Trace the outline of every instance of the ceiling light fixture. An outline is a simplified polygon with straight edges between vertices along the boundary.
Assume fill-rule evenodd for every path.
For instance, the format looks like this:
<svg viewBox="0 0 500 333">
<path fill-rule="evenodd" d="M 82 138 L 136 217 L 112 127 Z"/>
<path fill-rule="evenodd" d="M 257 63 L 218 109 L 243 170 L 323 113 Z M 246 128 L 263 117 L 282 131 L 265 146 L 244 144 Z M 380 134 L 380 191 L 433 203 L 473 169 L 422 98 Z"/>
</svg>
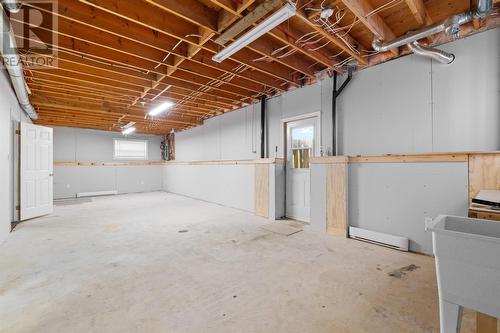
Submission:
<svg viewBox="0 0 500 333">
<path fill-rule="evenodd" d="M 159 105 L 150 111 L 149 112 L 148 114 L 151 116 L 155 116 L 166 111 L 174 106 L 174 103 L 168 101 Z"/>
<path fill-rule="evenodd" d="M 232 55 L 260 37 L 296 14 L 296 8 L 292 4 L 288 3 L 283 7 L 261 23 L 231 44 L 225 48 L 220 52 L 213 56 L 212 60 L 219 63 Z"/>
<path fill-rule="evenodd" d="M 123 131 L 124 130 L 133 126 L 137 123 L 132 121 L 126 124 L 127 125 L 122 126 Z"/>
<path fill-rule="evenodd" d="M 127 135 L 132 133 L 135 132 L 136 128 L 134 127 L 129 127 L 125 129 L 122 132 L 123 135 Z"/>
</svg>

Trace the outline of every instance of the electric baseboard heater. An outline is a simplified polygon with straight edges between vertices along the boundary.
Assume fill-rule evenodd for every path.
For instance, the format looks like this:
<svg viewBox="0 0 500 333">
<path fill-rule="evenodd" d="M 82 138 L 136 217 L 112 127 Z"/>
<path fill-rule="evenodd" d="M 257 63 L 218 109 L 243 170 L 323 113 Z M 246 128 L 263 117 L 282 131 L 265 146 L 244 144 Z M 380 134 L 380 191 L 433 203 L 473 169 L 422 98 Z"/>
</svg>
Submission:
<svg viewBox="0 0 500 333">
<path fill-rule="evenodd" d="M 392 235 L 369 230 L 359 228 L 355 227 L 349 227 L 349 234 L 351 238 L 356 239 L 367 242 L 388 247 L 402 251 L 409 251 L 409 240 L 408 238 Z"/>
<path fill-rule="evenodd" d="M 107 191 L 89 192 L 81 192 L 76 194 L 76 196 L 77 198 L 88 197 L 105 196 L 116 195 L 118 194 L 118 191 L 114 190 L 112 191 Z"/>
</svg>

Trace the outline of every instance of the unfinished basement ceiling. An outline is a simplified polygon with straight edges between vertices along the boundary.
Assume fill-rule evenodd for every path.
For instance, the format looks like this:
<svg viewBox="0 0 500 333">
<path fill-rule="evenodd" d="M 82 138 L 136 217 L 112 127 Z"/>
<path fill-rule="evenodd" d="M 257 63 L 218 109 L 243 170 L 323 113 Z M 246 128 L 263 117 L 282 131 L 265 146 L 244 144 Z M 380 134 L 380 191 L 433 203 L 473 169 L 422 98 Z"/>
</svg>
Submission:
<svg viewBox="0 0 500 333">
<path fill-rule="evenodd" d="M 29 61 L 25 61 L 25 76 L 31 92 L 31 101 L 40 115 L 36 123 L 41 125 L 76 127 L 118 131 L 128 122 L 136 122 L 137 132 L 149 134 L 163 134 L 196 126 L 203 120 L 257 101 L 260 96 L 278 94 L 293 88 L 314 82 L 322 75 L 345 71 L 347 64 L 363 68 L 401 56 L 409 52 L 406 47 L 382 53 L 374 52 L 370 44 L 375 36 L 387 41 L 423 26 L 438 22 L 448 17 L 471 9 L 470 0 L 447 1 L 439 0 L 296 0 L 298 14 L 221 63 L 212 62 L 213 55 L 224 48 L 214 41 L 230 27 L 255 9 L 263 1 L 247 0 L 59 0 L 57 38 L 57 67 L 30 67 Z M 494 14 L 481 22 L 476 21 L 462 27 L 462 36 L 499 25 L 497 0 Z M 175 103 L 175 107 L 165 115 L 152 118 L 146 115 L 153 107 L 167 100 Z M 19 44 L 24 37 L 19 32 L 26 23 L 14 19 L 13 26 Z M 321 8 L 333 8 L 333 15 L 326 21 L 320 19 Z M 39 30 L 38 37 L 45 42 L 49 41 L 52 31 Z M 443 35 L 432 39 L 433 44 L 445 43 L 451 37 Z M 28 6 L 37 7 L 34 3 L 24 2 Z"/>
</svg>

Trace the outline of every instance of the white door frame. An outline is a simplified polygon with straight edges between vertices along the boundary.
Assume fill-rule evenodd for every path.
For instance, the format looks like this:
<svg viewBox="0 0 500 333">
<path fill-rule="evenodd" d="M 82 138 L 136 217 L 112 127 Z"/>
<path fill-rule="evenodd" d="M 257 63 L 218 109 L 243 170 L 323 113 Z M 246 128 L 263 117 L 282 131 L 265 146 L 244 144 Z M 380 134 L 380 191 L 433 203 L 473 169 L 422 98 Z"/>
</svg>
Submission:
<svg viewBox="0 0 500 333">
<path fill-rule="evenodd" d="M 287 123 L 295 121 L 298 121 L 307 119 L 316 118 L 316 124 L 317 130 L 315 133 L 315 142 L 319 142 L 314 147 L 314 156 L 319 156 L 322 144 L 322 137 L 321 132 L 322 122 L 321 111 L 314 112 L 308 113 L 281 119 L 282 129 L 281 131 L 283 148 L 284 168 L 284 215 L 287 215 L 286 208 L 287 210 L 287 200 L 286 196 L 287 190 L 287 175 L 288 157 L 287 134 Z"/>
</svg>

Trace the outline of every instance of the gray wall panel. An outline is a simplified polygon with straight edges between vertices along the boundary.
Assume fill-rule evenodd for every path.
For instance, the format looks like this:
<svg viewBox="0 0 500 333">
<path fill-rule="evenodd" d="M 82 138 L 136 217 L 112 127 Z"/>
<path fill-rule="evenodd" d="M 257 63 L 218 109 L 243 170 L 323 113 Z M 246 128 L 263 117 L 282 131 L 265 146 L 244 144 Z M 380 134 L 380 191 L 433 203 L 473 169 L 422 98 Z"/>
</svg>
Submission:
<svg viewBox="0 0 500 333">
<path fill-rule="evenodd" d="M 54 129 L 53 133 L 54 143 L 54 149 L 53 154 L 54 161 L 62 161 L 73 162 L 77 161 L 76 150 L 76 136 L 77 130 L 70 128 L 59 127 Z"/>
<path fill-rule="evenodd" d="M 347 155 L 367 155 L 475 150 L 500 150 L 500 144 L 500 96 L 500 29 L 495 29 L 444 45 L 443 49 L 453 52 L 457 57 L 452 65 L 436 64 L 427 59 L 413 55 L 407 56 L 354 73 L 353 79 L 338 100 L 338 115 L 339 153 Z M 177 160 L 237 159 L 259 157 L 258 153 L 252 154 L 248 143 L 252 141 L 252 134 L 258 150 L 260 125 L 259 105 L 255 105 L 257 122 L 250 131 L 252 118 L 248 114 L 253 107 L 249 106 L 208 120 L 202 127 L 181 132 L 177 136 Z M 332 78 L 326 78 L 317 83 L 272 97 L 267 102 L 267 145 L 270 157 L 283 157 L 283 133 L 282 119 L 313 112 L 321 111 L 323 152 L 331 151 L 331 112 Z M 339 78 L 340 85 L 344 78 Z"/>
<path fill-rule="evenodd" d="M 113 139 L 117 138 L 121 139 L 125 138 L 121 133 L 86 129 L 54 127 L 54 161 L 59 162 L 113 162 Z M 148 161 L 153 162 L 161 161 L 161 152 L 160 147 L 161 137 L 157 136 L 143 135 L 132 135 L 125 137 L 138 140 L 148 140 Z"/>
<path fill-rule="evenodd" d="M 86 192 L 113 191 L 118 191 L 119 194 L 130 193 L 156 191 L 162 189 L 162 166 L 54 166 L 54 199 L 71 198 L 75 198 L 77 193 Z"/>
<path fill-rule="evenodd" d="M 434 127 L 434 150 L 439 151 L 453 151 L 500 150 L 500 30 L 498 28 L 479 35 L 444 45 L 442 49 L 455 53 L 457 57 L 451 70 L 445 66 L 433 65 Z"/>
<path fill-rule="evenodd" d="M 310 223 L 311 227 L 317 230 L 326 232 L 326 164 L 311 164 L 311 194 Z"/>
<path fill-rule="evenodd" d="M 157 191 L 162 189 L 162 166 L 120 166 L 116 167 L 116 187 L 119 193 L 131 193 L 142 192 Z"/>
<path fill-rule="evenodd" d="M 203 125 L 189 130 L 180 132 L 176 134 L 176 160 L 210 160 L 233 159 L 254 159 L 260 157 L 259 132 L 260 134 L 260 103 L 257 104 L 249 106 L 227 113 L 223 116 L 212 118 L 205 121 Z"/>
<path fill-rule="evenodd" d="M 121 167 L 111 166 L 55 166 L 54 171 L 54 199 L 75 197 L 77 193 L 83 192 L 116 191 L 120 193 L 147 192 L 161 189 L 163 180 L 161 166 L 125 166 Z M 113 139 L 125 137 L 119 133 L 84 129 L 58 127 L 54 129 L 54 162 L 118 162 L 113 160 Z M 157 136 L 133 135 L 126 137 L 132 139 L 148 140 L 148 162 L 161 162 L 161 153 L 160 146 L 161 138 Z M 119 162 L 128 162 L 121 159 Z"/>
<path fill-rule="evenodd" d="M 170 192 L 182 195 L 252 212 L 254 211 L 255 169 L 254 165 L 169 165 L 163 167 L 164 190 Z"/>
<path fill-rule="evenodd" d="M 275 204 L 274 202 L 275 214 L 274 218 L 281 218 L 285 216 L 285 165 L 276 164 L 273 169 L 275 174 L 274 179 L 274 196 Z"/>
<path fill-rule="evenodd" d="M 410 238 L 410 250 L 417 252 L 432 253 L 431 235 L 424 230 L 424 218 L 429 217 L 433 218 L 441 214 L 466 216 L 468 205 L 468 195 L 467 190 L 468 168 L 467 163 L 458 162 L 454 163 L 355 163 L 349 165 L 349 184 L 348 188 L 349 222 L 351 226 Z"/>
<path fill-rule="evenodd" d="M 17 171 L 19 159 L 18 152 L 19 148 L 15 131 L 18 127 L 20 122 L 27 122 L 31 123 L 31 121 L 20 107 L 16 96 L 11 85 L 10 78 L 4 69 L 0 69 L 0 185 L 0 218 L 0 245 L 8 236 L 11 229 L 11 222 L 17 220 L 17 214 L 15 208 L 18 204 L 18 187 L 19 175 Z"/>
<path fill-rule="evenodd" d="M 431 75 L 430 61 L 420 57 L 411 56 L 395 60 L 383 65 L 372 67 L 355 74 L 351 83 L 343 92 L 338 101 L 339 145 L 339 154 L 352 155 L 376 155 L 390 153 L 415 153 L 432 151 Z"/>
</svg>

